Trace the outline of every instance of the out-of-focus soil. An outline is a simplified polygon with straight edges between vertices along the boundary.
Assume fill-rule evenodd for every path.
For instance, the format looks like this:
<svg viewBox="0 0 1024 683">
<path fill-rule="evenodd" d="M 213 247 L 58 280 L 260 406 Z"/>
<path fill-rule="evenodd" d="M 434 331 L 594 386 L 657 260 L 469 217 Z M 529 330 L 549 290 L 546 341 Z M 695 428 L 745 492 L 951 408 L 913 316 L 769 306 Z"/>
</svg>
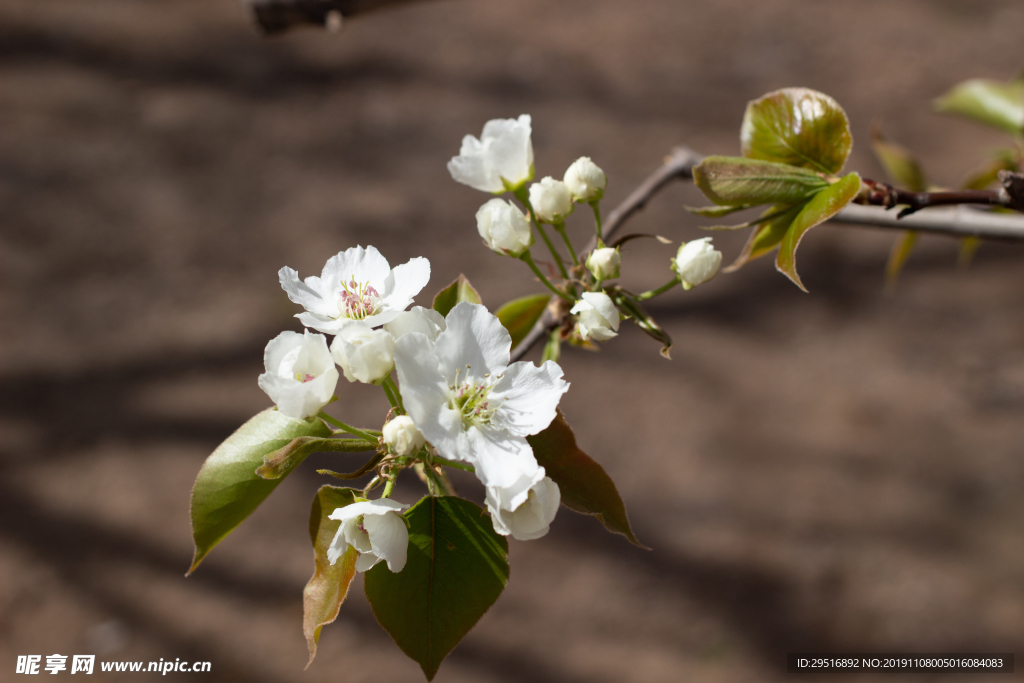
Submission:
<svg viewBox="0 0 1024 683">
<path fill-rule="evenodd" d="M 525 269 L 480 247 L 472 215 L 486 197 L 450 180 L 444 163 L 489 118 L 532 113 L 538 176 L 557 175 L 578 155 L 590 155 L 609 173 L 608 208 L 618 202 L 679 142 L 708 153 L 735 153 L 744 102 L 781 86 L 802 85 L 828 91 L 848 109 L 857 141 L 850 168 L 880 176 L 866 143 L 872 122 L 921 155 L 934 183 L 953 185 L 1004 137 L 930 112 L 930 99 L 968 76 L 1007 78 L 1020 69 L 1024 5 L 1016 1 L 708 2 L 591 0 L 423 3 L 351 20 L 339 37 L 311 30 L 261 40 L 232 0 L 1 0 L 0 10 L 0 499 L 0 680 L 12 680 L 17 654 L 97 654 L 101 660 L 210 660 L 209 681 L 418 681 L 422 674 L 375 624 L 358 582 L 307 672 L 300 594 L 313 566 L 305 525 L 322 455 L 295 474 L 190 577 L 189 488 L 205 456 L 246 418 L 270 403 L 256 386 L 265 342 L 282 329 L 299 329 L 275 275 L 283 264 L 316 274 L 328 256 L 356 244 L 375 244 L 395 264 L 421 254 L 432 261 L 431 293 L 463 271 L 492 306 L 537 289 Z M 582 444 L 616 479 L 647 552 L 605 533 L 595 520 L 563 511 L 543 540 L 511 544 L 512 578 L 503 596 L 440 669 L 437 681 L 725 681 L 782 679 L 786 651 L 1000 651 L 1018 647 L 1024 621 L 1024 250 L 984 245 L 970 270 L 955 270 L 956 243 L 924 238 L 893 295 L 884 293 L 883 268 L 892 234 L 826 225 L 800 248 L 804 295 L 762 260 L 692 291 L 665 295 L 652 309 L 677 342 L 671 363 L 659 357 L 656 344 L 629 325 L 598 354 L 568 349 L 562 363 L 573 385 L 562 405 Z M 629 228 L 678 240 L 702 235 L 682 206 L 702 203 L 691 186 L 666 189 Z M 631 243 L 623 279 L 637 290 L 664 282 L 671 250 L 650 241 Z M 379 424 L 384 405 L 369 388 L 342 383 L 335 409 L 357 424 Z M 745 236 L 719 233 L 715 240 L 732 259 Z M 415 481 L 400 485 L 397 497 L 410 503 L 421 493 Z M 586 234 L 587 216 L 576 216 L 571 229 Z"/>
</svg>

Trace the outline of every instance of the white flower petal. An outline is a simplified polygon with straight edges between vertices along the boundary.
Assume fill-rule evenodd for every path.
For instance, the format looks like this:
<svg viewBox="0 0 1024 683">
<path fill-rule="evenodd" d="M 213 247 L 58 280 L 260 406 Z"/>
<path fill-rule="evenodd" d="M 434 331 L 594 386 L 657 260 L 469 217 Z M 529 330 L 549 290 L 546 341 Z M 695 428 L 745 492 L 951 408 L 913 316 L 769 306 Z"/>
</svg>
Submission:
<svg viewBox="0 0 1024 683">
<path fill-rule="evenodd" d="M 332 256 L 326 263 L 323 269 L 321 280 L 325 283 L 329 283 L 333 291 L 340 291 L 342 282 L 347 283 L 354 279 L 358 283 L 367 283 L 375 288 L 379 293 L 383 291 L 385 280 L 391 272 L 390 265 L 384 256 L 373 246 L 366 247 L 356 246 Z"/>
<path fill-rule="evenodd" d="M 506 489 L 511 500 L 516 500 L 520 495 L 525 496 L 529 489 L 543 474 L 526 439 L 490 428 L 472 426 L 465 433 L 466 449 L 462 458 L 474 464 L 477 476 L 484 485 Z"/>
<path fill-rule="evenodd" d="M 518 540 L 534 540 L 547 534 L 551 523 L 556 515 L 560 499 L 560 492 L 556 484 L 549 477 L 544 477 L 532 486 L 526 498 L 513 508 L 501 503 L 501 490 L 491 488 L 487 488 L 486 503 L 492 518 L 492 523 L 496 532 L 502 535 L 511 535 Z"/>
<path fill-rule="evenodd" d="M 531 362 L 517 362 L 508 367 L 494 386 L 492 396 L 500 405 L 494 416 L 495 424 L 518 436 L 534 435 L 547 428 L 555 417 L 557 406 L 562 396 L 569 389 L 569 384 L 562 379 L 563 372 L 559 365 L 550 360 L 537 367 Z"/>
<path fill-rule="evenodd" d="M 422 257 L 416 257 L 407 262 L 396 267 L 386 278 L 382 292 L 383 296 L 382 305 L 391 310 L 403 311 L 407 308 L 414 298 L 426 285 L 430 278 L 430 268 L 429 261 Z"/>
<path fill-rule="evenodd" d="M 442 411 L 447 411 L 445 404 L 448 398 L 448 384 L 440 374 L 433 344 L 425 335 L 411 333 L 396 339 L 395 352 L 395 363 L 400 385 L 400 390 L 405 408 L 427 440 L 437 447 L 439 443 L 455 438 L 455 430 L 450 421 L 442 420 Z"/>
<path fill-rule="evenodd" d="M 370 516 L 365 516 L 363 524 L 369 536 L 373 554 L 386 561 L 389 569 L 393 572 L 399 572 L 405 567 L 409 540 L 408 529 L 404 522 L 396 512 L 382 515 Z"/>
<path fill-rule="evenodd" d="M 365 572 L 380 562 L 383 559 L 371 552 L 366 553 L 361 553 L 355 563 L 355 570 L 358 572 Z"/>
<path fill-rule="evenodd" d="M 511 338 L 496 316 L 488 312 L 484 306 L 461 301 L 446 316 L 447 329 L 440 335 L 434 345 L 440 370 L 446 382 L 455 382 L 455 369 L 459 370 L 460 379 L 468 377 L 482 379 L 487 374 L 496 375 L 506 368 L 510 360 Z"/>
<path fill-rule="evenodd" d="M 389 498 L 366 501 L 361 501 L 342 507 L 337 508 L 329 515 L 329 519 L 345 521 L 359 516 L 368 514 L 373 515 L 382 515 L 388 512 L 401 511 L 409 507 L 409 506 Z"/>
<path fill-rule="evenodd" d="M 443 316 L 438 312 L 432 309 L 414 305 L 412 309 L 402 312 L 393 320 L 385 325 L 384 329 L 396 339 L 406 334 L 413 333 L 419 333 L 424 334 L 432 341 L 436 340 L 437 336 L 446 329 L 446 323 Z"/>
<path fill-rule="evenodd" d="M 328 315 L 337 310 L 336 305 L 329 302 L 325 296 L 320 279 L 315 277 L 307 278 L 307 282 L 301 281 L 296 270 L 284 266 L 279 272 L 279 280 L 282 287 L 291 301 L 302 306 L 309 311 L 318 313 L 322 315 Z"/>
</svg>

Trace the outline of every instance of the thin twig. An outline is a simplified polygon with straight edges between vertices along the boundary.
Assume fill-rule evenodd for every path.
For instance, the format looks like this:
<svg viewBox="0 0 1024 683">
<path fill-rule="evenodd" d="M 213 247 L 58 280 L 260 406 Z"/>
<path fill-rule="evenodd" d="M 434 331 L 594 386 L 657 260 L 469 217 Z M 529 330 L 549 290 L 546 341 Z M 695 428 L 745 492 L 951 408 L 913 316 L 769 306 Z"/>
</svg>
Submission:
<svg viewBox="0 0 1024 683">
<path fill-rule="evenodd" d="M 635 213 L 644 207 L 651 197 L 674 178 L 692 179 L 692 168 L 704 157 L 688 147 L 679 146 L 674 148 L 661 166 L 649 176 L 621 203 L 605 219 L 602 226 L 602 240 L 607 243 L 613 234 Z M 582 251 L 584 255 L 596 248 L 596 236 L 588 244 Z"/>
<path fill-rule="evenodd" d="M 1004 187 L 997 190 L 971 190 L 916 192 L 900 189 L 886 183 L 865 179 L 861 181 L 867 191 L 853 201 L 861 204 L 879 206 L 890 208 L 901 206 L 905 207 L 899 213 L 900 218 L 906 217 L 922 209 L 931 207 L 968 204 L 998 206 L 1009 208 L 1012 206 L 1010 194 Z"/>
<path fill-rule="evenodd" d="M 392 5 L 407 3 L 413 0 L 243 0 L 250 10 L 255 21 L 265 35 L 281 33 L 298 26 L 319 26 L 335 30 L 339 30 L 341 19 Z"/>
</svg>

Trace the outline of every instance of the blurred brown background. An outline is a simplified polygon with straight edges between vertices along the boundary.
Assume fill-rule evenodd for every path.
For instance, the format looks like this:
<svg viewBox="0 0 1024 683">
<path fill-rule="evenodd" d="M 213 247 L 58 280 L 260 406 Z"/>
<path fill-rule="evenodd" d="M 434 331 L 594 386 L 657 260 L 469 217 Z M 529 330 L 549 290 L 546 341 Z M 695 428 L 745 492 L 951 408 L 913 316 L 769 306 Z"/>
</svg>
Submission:
<svg viewBox="0 0 1024 683">
<path fill-rule="evenodd" d="M 848 109 L 857 143 L 849 168 L 879 177 L 866 145 L 871 121 L 920 154 L 935 183 L 953 184 L 1004 138 L 972 124 L 931 114 L 929 100 L 968 76 L 1007 78 L 1021 68 L 1024 4 L 1013 0 L 810 2 L 535 0 L 428 2 L 353 19 L 339 36 L 312 30 L 261 40 L 233 0 L 0 0 L 0 525 L 0 680 L 12 680 L 17 654 L 97 654 L 100 659 L 213 661 L 207 681 L 418 681 L 422 674 L 375 624 L 357 581 L 337 623 L 324 629 L 319 658 L 306 672 L 300 593 L 313 568 L 305 522 L 326 456 L 312 459 L 187 580 L 191 549 L 187 506 L 192 479 L 211 448 L 269 401 L 256 386 L 265 342 L 282 329 L 299 329 L 275 273 L 284 264 L 317 275 L 327 257 L 352 245 L 373 243 L 395 264 L 421 254 L 433 262 L 431 293 L 464 271 L 491 306 L 538 289 L 524 267 L 480 247 L 472 215 L 486 196 L 452 182 L 444 167 L 463 137 L 494 117 L 532 113 L 538 176 L 560 175 L 575 157 L 589 154 L 609 173 L 609 209 L 681 142 L 707 153 L 735 154 L 744 102 L 781 86 L 803 85 L 829 92 Z M 804 295 L 763 260 L 693 291 L 664 296 L 653 309 L 677 342 L 671 363 L 632 326 L 598 355 L 571 349 L 562 360 L 573 387 L 562 404 L 583 445 L 616 478 L 646 552 L 604 532 L 595 521 L 563 510 L 546 539 L 512 545 L 512 580 L 501 599 L 441 668 L 437 681 L 781 681 L 787 650 L 1012 651 L 1024 630 L 1024 254 L 1019 247 L 983 245 L 971 270 L 956 271 L 954 241 L 924 238 L 894 296 L 883 292 L 883 268 L 892 234 L 825 225 L 801 247 Z M 701 234 L 682 206 L 703 201 L 683 183 L 665 190 L 628 228 L 686 240 Z M 671 249 L 650 242 L 630 246 L 623 281 L 639 289 L 665 281 Z M 368 388 L 341 383 L 335 411 L 357 424 L 375 424 L 385 405 Z M 745 236 L 718 234 L 715 242 L 733 259 Z M 419 484 L 406 481 L 397 497 L 415 501 Z M 583 214 L 571 226 L 582 236 L 590 227 Z"/>
</svg>

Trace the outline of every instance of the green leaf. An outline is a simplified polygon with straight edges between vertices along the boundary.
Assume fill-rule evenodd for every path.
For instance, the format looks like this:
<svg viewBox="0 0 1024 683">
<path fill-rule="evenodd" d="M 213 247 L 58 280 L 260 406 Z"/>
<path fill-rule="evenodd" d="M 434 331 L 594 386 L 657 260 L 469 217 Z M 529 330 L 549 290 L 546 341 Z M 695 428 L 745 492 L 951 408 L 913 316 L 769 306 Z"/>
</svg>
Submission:
<svg viewBox="0 0 1024 683">
<path fill-rule="evenodd" d="M 560 357 L 561 341 L 561 328 L 552 331 L 544 347 L 542 355 L 541 364 L 549 360 L 557 363 Z"/>
<path fill-rule="evenodd" d="M 856 197 L 861 187 L 861 181 L 858 173 L 850 173 L 813 197 L 803 208 L 793 221 L 781 243 L 776 262 L 777 269 L 788 277 L 805 292 L 807 291 L 796 272 L 795 259 L 796 250 L 802 238 L 807 231 L 834 216 Z"/>
<path fill-rule="evenodd" d="M 327 438 L 308 436 L 298 437 L 282 448 L 263 456 L 263 464 L 256 469 L 256 474 L 265 479 L 276 479 L 289 472 L 311 454 L 318 452 L 364 452 L 376 449 L 376 444 L 372 444 L 362 439 L 342 438 Z"/>
<path fill-rule="evenodd" d="M 332 566 L 329 561 L 327 551 L 340 526 L 341 521 L 327 519 L 336 509 L 353 503 L 360 491 L 326 485 L 321 487 L 313 501 L 309 525 L 309 531 L 314 550 L 315 570 L 303 592 L 304 615 L 303 620 L 303 629 L 310 655 L 307 669 L 315 657 L 322 626 L 334 622 L 347 595 L 350 584 L 356 574 L 355 565 L 358 553 L 354 546 L 349 546 L 344 555 Z"/>
<path fill-rule="evenodd" d="M 693 207 L 687 206 L 683 207 L 692 214 L 713 218 L 723 217 L 732 213 L 745 210 L 751 208 L 751 205 L 743 205 L 733 206 L 728 205 L 724 206 Z"/>
<path fill-rule="evenodd" d="M 913 192 L 921 192 L 927 190 L 927 181 L 924 173 L 919 163 L 910 151 L 900 145 L 887 141 L 877 129 L 872 132 L 872 150 L 892 183 L 897 186 Z"/>
<path fill-rule="evenodd" d="M 477 505 L 457 497 L 425 497 L 404 514 L 410 524 L 408 562 L 400 573 L 392 573 L 383 562 L 366 572 L 364 583 L 366 596 L 380 625 L 389 633 L 403 652 L 419 664 L 429 681 L 433 678 L 443 660 L 497 599 L 508 581 L 507 540 L 493 532 L 491 520 Z"/>
<path fill-rule="evenodd" d="M 254 416 L 219 446 L 207 459 L 198 474 L 192 490 L 191 503 L 191 517 L 195 550 L 194 558 L 188 573 L 193 572 L 210 550 L 251 514 L 289 472 L 300 463 L 302 458 L 292 459 L 276 479 L 267 480 L 256 474 L 256 468 L 263 464 L 263 457 L 287 446 L 295 439 L 302 436 L 328 437 L 332 431 L 319 419 L 297 420 L 283 415 L 273 407 Z"/>
<path fill-rule="evenodd" d="M 515 348 L 530 331 L 543 314 L 550 301 L 550 295 L 544 294 L 537 294 L 524 297 L 507 302 L 497 310 L 496 315 L 504 327 L 509 331 L 512 341 L 512 348 Z"/>
<path fill-rule="evenodd" d="M 763 216 L 774 215 L 775 217 L 755 227 L 741 253 L 733 263 L 724 269 L 724 272 L 734 272 L 750 261 L 760 257 L 770 252 L 781 242 L 794 219 L 802 210 L 807 202 L 802 202 L 791 205 L 776 205 L 766 210 Z"/>
<path fill-rule="evenodd" d="M 887 285 L 890 289 L 895 287 L 901 272 L 911 253 L 913 248 L 917 241 L 918 235 L 916 231 L 906 230 L 901 232 L 894 243 L 889 256 L 886 268 L 886 275 Z"/>
<path fill-rule="evenodd" d="M 1018 152 L 1012 149 L 1000 149 L 995 152 L 992 159 L 980 169 L 974 171 L 965 178 L 962 184 L 963 189 L 986 189 L 999 180 L 999 172 L 1003 170 L 1018 172 L 1020 168 Z"/>
<path fill-rule="evenodd" d="M 961 268 L 968 268 L 970 265 L 977 250 L 981 245 L 983 240 L 977 237 L 971 236 L 961 238 L 958 255 L 958 266 Z"/>
<path fill-rule="evenodd" d="M 1024 79 L 1005 82 L 983 79 L 972 79 L 959 84 L 934 102 L 936 111 L 961 115 L 993 127 L 1015 134 L 1024 133 Z"/>
<path fill-rule="evenodd" d="M 478 304 L 482 303 L 480 296 L 464 275 L 460 274 L 455 280 L 436 294 L 431 307 L 443 316 L 447 315 L 456 304 L 465 301 Z"/>
<path fill-rule="evenodd" d="M 550 426 L 536 435 L 527 437 L 538 463 L 545 468 L 546 474 L 559 486 L 562 504 L 574 511 L 595 516 L 609 531 L 623 535 L 637 546 L 644 547 L 636 538 L 630 526 L 625 507 L 612 480 L 599 464 L 578 448 L 573 432 L 560 411 Z"/>
<path fill-rule="evenodd" d="M 783 163 L 746 159 L 742 157 L 708 156 L 693 169 L 693 176 L 696 184 L 709 200 L 719 205 L 756 205 L 770 203 L 792 203 L 809 197 L 818 191 L 828 186 L 828 182 L 816 172 Z"/>
<path fill-rule="evenodd" d="M 846 114 L 836 101 L 825 94 L 805 88 L 786 88 L 768 94 L 748 104 L 741 128 L 742 156 L 804 167 L 828 174 L 836 174 L 840 172 L 852 148 L 852 139 Z"/>
</svg>

